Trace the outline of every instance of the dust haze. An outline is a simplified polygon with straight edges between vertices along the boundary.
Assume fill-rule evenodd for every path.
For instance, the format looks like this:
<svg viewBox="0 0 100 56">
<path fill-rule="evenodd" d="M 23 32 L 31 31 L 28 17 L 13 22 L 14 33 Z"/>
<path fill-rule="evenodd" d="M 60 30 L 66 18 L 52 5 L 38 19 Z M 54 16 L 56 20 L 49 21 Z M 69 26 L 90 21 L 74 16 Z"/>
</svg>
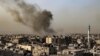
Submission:
<svg viewBox="0 0 100 56">
<path fill-rule="evenodd" d="M 27 0 L 27 3 L 26 0 L 0 0 L 0 8 L 1 6 L 4 10 L 5 8 L 5 15 L 3 11 L 1 11 L 3 15 L 4 16 L 0 15 L 1 19 L 0 20 L 1 21 L 3 22 L 0 22 L 0 25 L 4 27 L 0 27 L 2 31 L 0 32 L 12 31 L 11 28 L 16 34 L 16 31 L 22 32 L 26 32 L 30 31 L 35 32 L 47 33 L 51 32 L 51 33 L 55 31 L 55 32 L 59 32 L 63 33 L 61 32 L 72 33 L 87 33 L 88 27 L 88 25 L 91 25 L 91 32 L 96 33 L 100 33 L 100 1 L 98 0 L 74 0 L 76 1 L 70 0 Z M 6 29 L 6 28 L 8 24 L 13 25 L 9 27 L 8 28 L 10 29 Z M 2 17 L 6 18 L 5 21 Z M 8 14 L 10 14 L 11 17 L 10 18 Z M 13 28 L 17 29 L 18 30 L 14 30 Z M 15 22 L 19 24 L 18 25 L 16 24 L 15 23 Z M 14 28 L 16 27 L 17 27 L 19 28 Z M 12 21 L 11 19 L 12 17 Z M 20 28 L 19 26 L 20 24 Z M 31 3 L 28 3 L 29 2 Z"/>
<path fill-rule="evenodd" d="M 53 16 L 51 12 L 47 10 L 44 10 L 40 9 L 40 7 L 38 5 L 34 4 L 34 5 L 26 3 L 24 0 L 8 0 L 10 1 L 6 0 L 0 0 L 0 2 L 2 5 L 8 12 L 9 13 L 13 16 L 15 21 L 23 24 L 24 25 L 25 25 L 32 28 L 34 32 L 41 33 L 50 33 L 54 32 L 50 27 L 51 22 L 49 22 L 53 19 L 52 15 Z"/>
</svg>

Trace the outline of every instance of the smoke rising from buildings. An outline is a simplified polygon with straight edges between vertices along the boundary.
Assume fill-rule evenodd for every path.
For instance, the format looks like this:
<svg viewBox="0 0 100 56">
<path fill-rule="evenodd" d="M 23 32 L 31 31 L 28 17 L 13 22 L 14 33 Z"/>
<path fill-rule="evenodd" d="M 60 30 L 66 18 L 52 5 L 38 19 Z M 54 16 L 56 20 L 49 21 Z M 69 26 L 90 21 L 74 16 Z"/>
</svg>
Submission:
<svg viewBox="0 0 100 56">
<path fill-rule="evenodd" d="M 34 10 L 37 10 L 32 14 L 31 15 L 35 14 L 34 15 L 33 17 L 37 18 L 37 14 L 38 14 L 42 13 L 43 9 L 45 9 L 50 10 L 53 14 L 53 18 L 54 18 L 51 24 L 48 28 L 53 28 L 56 33 L 60 33 L 58 32 L 65 33 L 87 33 L 87 28 L 90 23 L 92 29 L 91 32 L 95 33 L 99 33 L 100 27 L 100 1 L 98 0 L 74 0 L 76 1 L 70 0 L 25 0 L 25 3 L 24 1 L 23 3 L 24 0 L 0 0 L 0 13 L 1 11 L 0 18 L 0 32 L 7 33 L 11 32 L 14 33 L 26 33 L 24 32 L 29 33 L 34 33 L 34 29 L 32 32 L 33 25 L 32 20 L 35 20 L 32 18 L 28 18 L 30 17 L 30 15 L 23 17 L 23 15 L 28 15 L 24 13 L 26 13 L 26 11 L 24 12 L 21 11 L 25 9 L 22 9 L 22 7 L 23 7 L 26 8 L 23 6 L 22 5 L 22 3 L 25 4 L 35 7 Z M 20 17 L 16 18 L 18 17 L 15 15 L 19 15 Z M 39 7 L 39 6 L 42 8 L 41 10 Z M 21 19 L 17 19 L 19 18 L 21 17 Z M 26 20 L 22 20 L 23 19 L 24 19 Z M 30 8 L 29 6 L 28 8 Z M 15 22 L 14 20 L 15 18 Z M 30 20 L 28 19 L 32 19 Z M 23 21 L 23 23 L 21 22 Z M 40 31 L 42 31 L 41 29 Z M 39 32 L 38 30 L 37 32 Z M 39 5 L 36 5 L 37 4 Z M 27 27 L 28 26 L 30 27 Z"/>
<path fill-rule="evenodd" d="M 27 3 L 23 0 L 8 0 L 10 1 L 6 0 L 0 0 L 0 4 L 5 8 L 6 8 L 9 13 L 11 13 L 11 14 L 17 22 L 19 22 L 27 26 L 32 28 L 33 30 L 34 31 L 39 33 L 42 32 L 47 32 L 45 33 L 53 32 L 52 28 L 51 30 L 50 28 L 51 20 L 53 19 L 52 15 L 53 16 L 51 12 L 46 10 L 41 10 L 38 5 L 34 4 L 35 5 Z"/>
</svg>

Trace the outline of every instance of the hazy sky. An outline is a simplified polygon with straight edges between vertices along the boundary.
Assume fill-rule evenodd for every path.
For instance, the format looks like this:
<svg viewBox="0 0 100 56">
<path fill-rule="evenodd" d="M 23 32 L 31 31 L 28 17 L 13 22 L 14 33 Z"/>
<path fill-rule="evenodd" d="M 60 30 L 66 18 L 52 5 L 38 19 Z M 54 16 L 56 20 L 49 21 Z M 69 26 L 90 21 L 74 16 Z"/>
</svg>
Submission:
<svg viewBox="0 0 100 56">
<path fill-rule="evenodd" d="M 36 4 L 40 6 L 40 8 L 50 10 L 53 14 L 54 21 L 53 19 L 51 26 L 51 27 L 55 30 L 59 32 L 63 32 L 72 33 L 76 32 L 78 33 L 83 32 L 81 33 L 87 32 L 88 25 L 90 24 L 92 28 L 92 30 L 91 28 L 92 32 L 98 33 L 99 32 L 100 34 L 100 24 L 99 26 L 100 22 L 100 0 L 27 0 L 28 3 Z M 0 32 L 5 33 L 5 32 L 10 33 L 8 32 L 17 33 L 29 33 L 33 32 L 31 31 L 32 29 L 28 27 L 22 25 L 22 24 L 15 22 L 14 21 L 14 20 L 4 8 L 0 7 Z"/>
</svg>

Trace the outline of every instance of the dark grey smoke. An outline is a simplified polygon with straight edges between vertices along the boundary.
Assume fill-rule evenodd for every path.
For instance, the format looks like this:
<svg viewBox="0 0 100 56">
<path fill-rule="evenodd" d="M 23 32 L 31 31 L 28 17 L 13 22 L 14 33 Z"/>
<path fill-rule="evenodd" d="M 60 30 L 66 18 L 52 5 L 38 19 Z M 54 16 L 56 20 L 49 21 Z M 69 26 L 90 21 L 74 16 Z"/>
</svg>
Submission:
<svg viewBox="0 0 100 56">
<path fill-rule="evenodd" d="M 55 32 L 51 29 L 50 28 L 51 20 L 53 19 L 52 15 L 53 16 L 51 12 L 46 10 L 41 10 L 39 7 L 39 6 L 27 3 L 23 0 L 9 0 L 9 3 L 8 0 L 0 0 L 0 4 L 1 2 L 5 8 L 6 8 L 8 12 L 10 12 L 12 16 L 15 16 L 13 17 L 17 20 L 16 21 L 28 26 L 32 28 L 34 31 L 39 33 L 40 32 L 47 32 L 45 33 Z M 13 4 L 10 4 L 11 3 Z"/>
</svg>

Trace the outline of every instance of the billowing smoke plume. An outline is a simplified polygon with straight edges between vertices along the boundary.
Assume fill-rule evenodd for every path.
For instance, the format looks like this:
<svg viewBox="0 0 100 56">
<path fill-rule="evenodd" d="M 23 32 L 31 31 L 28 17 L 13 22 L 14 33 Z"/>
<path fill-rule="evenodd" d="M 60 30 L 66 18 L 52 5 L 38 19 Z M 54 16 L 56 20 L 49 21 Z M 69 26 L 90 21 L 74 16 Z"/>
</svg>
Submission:
<svg viewBox="0 0 100 56">
<path fill-rule="evenodd" d="M 16 21 L 21 23 L 30 27 L 36 32 L 53 32 L 52 28 L 51 30 L 50 27 L 51 22 L 49 22 L 53 19 L 52 16 L 53 16 L 51 12 L 46 10 L 41 10 L 39 7 L 39 6 L 27 3 L 23 0 L 8 0 L 10 1 L 6 0 L 0 0 L 0 4 L 5 8 L 6 8 L 8 12 L 10 12 L 12 16 L 16 19 Z"/>
</svg>

